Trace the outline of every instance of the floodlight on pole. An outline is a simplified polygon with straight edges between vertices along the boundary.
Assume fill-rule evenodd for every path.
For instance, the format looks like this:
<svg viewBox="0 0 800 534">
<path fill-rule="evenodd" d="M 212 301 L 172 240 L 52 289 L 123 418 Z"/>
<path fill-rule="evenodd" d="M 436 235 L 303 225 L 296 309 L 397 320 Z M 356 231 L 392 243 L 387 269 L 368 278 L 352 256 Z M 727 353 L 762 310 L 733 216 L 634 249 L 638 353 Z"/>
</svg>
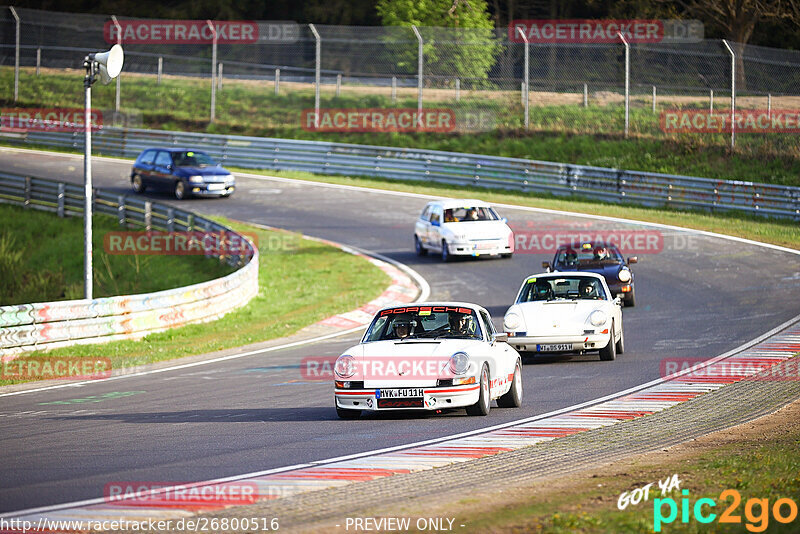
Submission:
<svg viewBox="0 0 800 534">
<path fill-rule="evenodd" d="M 84 58 L 84 67 L 86 71 L 84 80 L 85 100 L 84 126 L 85 130 L 84 177 L 84 193 L 85 197 L 84 216 L 84 299 L 92 300 L 92 205 L 93 195 L 91 165 L 91 86 L 99 78 L 103 84 L 107 84 L 120 75 L 124 60 L 123 48 L 117 43 L 108 52 L 89 54 Z"/>
</svg>

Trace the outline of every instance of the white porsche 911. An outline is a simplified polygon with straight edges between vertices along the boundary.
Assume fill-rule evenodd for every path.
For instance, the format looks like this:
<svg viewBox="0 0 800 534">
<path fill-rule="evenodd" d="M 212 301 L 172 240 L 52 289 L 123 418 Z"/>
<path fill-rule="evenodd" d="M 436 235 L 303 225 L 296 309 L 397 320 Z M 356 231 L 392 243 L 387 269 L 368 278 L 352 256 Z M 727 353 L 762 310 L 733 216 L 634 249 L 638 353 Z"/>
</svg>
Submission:
<svg viewBox="0 0 800 534">
<path fill-rule="evenodd" d="M 429 202 L 423 210 L 415 224 L 414 239 L 416 253 L 421 256 L 433 251 L 440 253 L 443 261 L 448 261 L 454 256 L 470 256 L 493 255 L 510 258 L 514 251 L 514 239 L 513 232 L 507 224 L 507 220 L 500 217 L 490 205 L 482 201 L 471 199 L 447 199 Z"/>
<path fill-rule="evenodd" d="M 604 277 L 595 273 L 555 272 L 534 275 L 527 278 L 520 289 L 516 301 L 507 311 L 504 318 L 504 328 L 508 335 L 508 343 L 520 351 L 540 353 L 582 352 L 599 350 L 600 360 L 613 360 L 624 351 L 624 334 L 620 298 L 613 298 Z"/>
<path fill-rule="evenodd" d="M 346 419 L 359 417 L 362 411 L 417 410 L 431 411 L 464 407 L 469 415 L 488 415 L 492 399 L 496 399 L 498 407 L 520 407 L 523 393 L 520 355 L 506 343 L 507 334 L 496 332 L 488 312 L 478 305 L 463 303 L 424 303 L 411 306 L 387 308 L 378 312 L 358 345 L 349 348 L 335 362 L 334 369 L 336 410 L 339 417 Z"/>
</svg>

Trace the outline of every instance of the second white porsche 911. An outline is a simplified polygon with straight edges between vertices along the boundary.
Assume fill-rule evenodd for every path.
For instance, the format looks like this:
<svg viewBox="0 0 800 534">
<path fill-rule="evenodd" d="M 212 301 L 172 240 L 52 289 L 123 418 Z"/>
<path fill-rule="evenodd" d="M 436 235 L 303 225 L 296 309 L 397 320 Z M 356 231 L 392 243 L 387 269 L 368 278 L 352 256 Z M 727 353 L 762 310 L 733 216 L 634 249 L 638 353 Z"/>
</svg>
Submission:
<svg viewBox="0 0 800 534">
<path fill-rule="evenodd" d="M 443 410 L 464 407 L 469 415 L 487 415 L 495 398 L 499 407 L 519 407 L 523 398 L 521 360 L 518 353 L 506 343 L 507 335 L 496 332 L 488 312 L 480 306 L 464 303 L 424 303 L 411 306 L 386 308 L 378 312 L 359 344 L 346 350 L 336 361 L 334 368 L 336 411 L 341 418 L 356 418 L 364 411 L 409 410 Z"/>
<path fill-rule="evenodd" d="M 600 274 L 590 273 L 557 272 L 537 274 L 527 278 L 520 289 L 515 303 L 507 311 L 504 318 L 504 328 L 508 335 L 509 343 L 519 351 L 539 353 L 553 353 L 599 351 L 600 360 L 614 360 L 624 349 L 624 334 L 620 299 L 613 297 L 604 278 Z"/>
</svg>

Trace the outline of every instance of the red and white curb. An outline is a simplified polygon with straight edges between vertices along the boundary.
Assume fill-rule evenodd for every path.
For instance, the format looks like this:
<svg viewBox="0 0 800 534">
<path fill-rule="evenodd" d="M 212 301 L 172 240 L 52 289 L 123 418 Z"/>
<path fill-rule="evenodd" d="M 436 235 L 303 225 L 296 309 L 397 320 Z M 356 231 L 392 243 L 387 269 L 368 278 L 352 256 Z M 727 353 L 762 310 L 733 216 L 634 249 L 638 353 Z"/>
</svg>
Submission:
<svg viewBox="0 0 800 534">
<path fill-rule="evenodd" d="M 192 484 L 193 488 L 224 487 L 235 482 L 257 487 L 257 501 L 276 499 L 307 492 L 342 486 L 356 482 L 425 470 L 493 455 L 655 413 L 756 374 L 788 359 L 800 352 L 800 315 L 745 346 L 669 376 L 599 399 L 547 414 L 446 438 L 256 473 Z M 215 503 L 198 503 L 196 496 L 189 505 L 184 499 L 169 499 L 161 489 L 150 493 L 150 499 L 138 495 L 136 500 L 108 502 L 104 498 L 0 515 L 34 523 L 44 520 L 65 521 L 100 521 L 112 519 L 139 521 L 150 519 L 179 519 L 228 507 Z M 800 376 L 771 378 L 798 380 Z"/>
</svg>

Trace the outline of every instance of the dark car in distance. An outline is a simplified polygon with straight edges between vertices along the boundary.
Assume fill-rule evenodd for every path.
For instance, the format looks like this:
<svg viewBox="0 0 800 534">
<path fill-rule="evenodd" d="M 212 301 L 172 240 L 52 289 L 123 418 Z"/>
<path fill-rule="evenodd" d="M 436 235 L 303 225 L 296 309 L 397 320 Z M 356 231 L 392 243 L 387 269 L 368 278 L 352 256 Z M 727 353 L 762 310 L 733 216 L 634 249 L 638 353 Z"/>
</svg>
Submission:
<svg viewBox="0 0 800 534">
<path fill-rule="evenodd" d="M 617 247 L 613 244 L 586 242 L 577 247 L 570 245 L 562 245 L 557 249 L 552 262 L 543 262 L 542 266 L 549 271 L 580 271 L 597 273 L 604 277 L 613 295 L 620 296 L 625 306 L 635 306 L 635 298 L 634 275 L 630 268 L 631 264 L 637 263 L 639 259 L 635 256 L 625 259 Z"/>
<path fill-rule="evenodd" d="M 142 193 L 148 188 L 169 191 L 179 200 L 194 195 L 228 197 L 235 191 L 235 180 L 232 174 L 204 152 L 195 150 L 169 147 L 171 148 L 150 148 L 143 150 L 136 160 L 131 171 L 131 186 L 134 192 Z"/>
</svg>

